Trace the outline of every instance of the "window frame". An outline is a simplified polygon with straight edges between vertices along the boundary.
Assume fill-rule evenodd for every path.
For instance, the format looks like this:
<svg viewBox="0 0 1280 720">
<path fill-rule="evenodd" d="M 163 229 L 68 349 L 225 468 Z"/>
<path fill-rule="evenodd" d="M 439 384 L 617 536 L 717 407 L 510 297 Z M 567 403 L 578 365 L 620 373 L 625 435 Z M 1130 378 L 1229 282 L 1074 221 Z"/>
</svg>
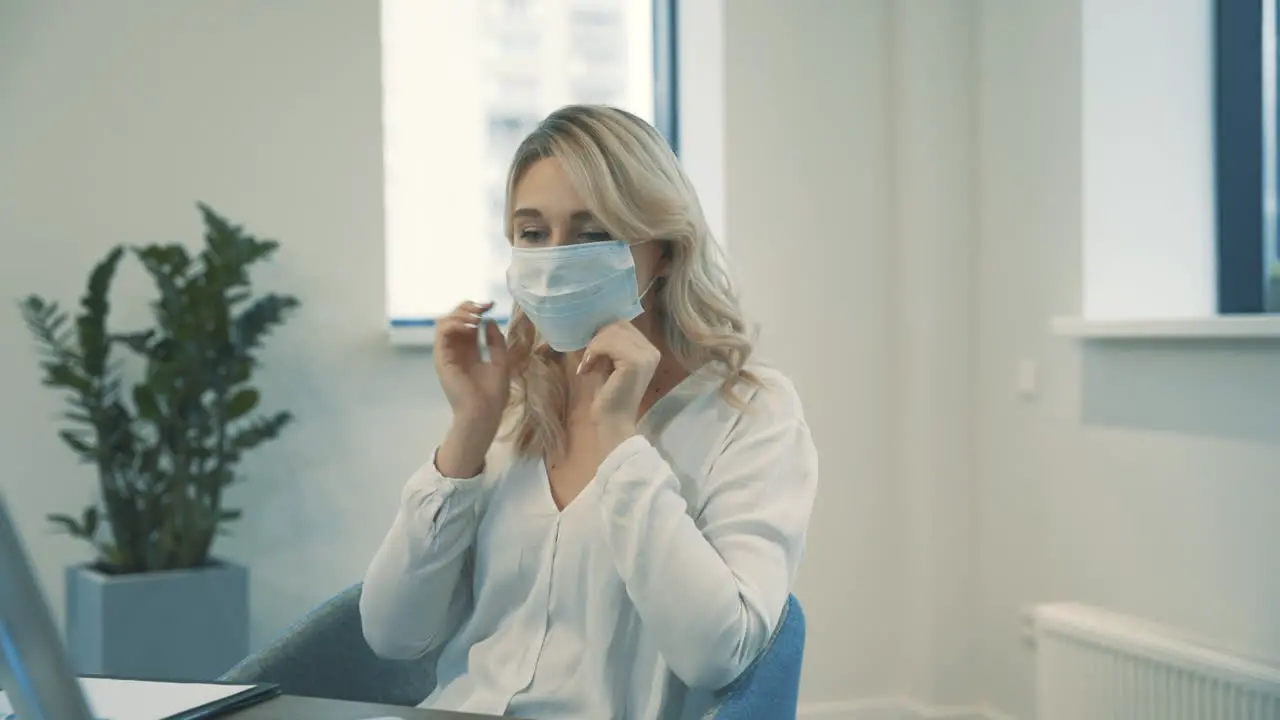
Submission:
<svg viewBox="0 0 1280 720">
<path fill-rule="evenodd" d="M 680 155 L 679 91 L 679 37 L 678 0 L 653 0 L 653 10 L 655 127 L 663 134 L 674 153 Z"/>
<path fill-rule="evenodd" d="M 1259 314 L 1267 312 L 1267 272 L 1275 260 L 1269 247 L 1264 184 L 1269 163 L 1274 173 L 1277 160 L 1264 118 L 1268 117 L 1264 103 L 1275 98 L 1264 92 L 1263 22 L 1265 17 L 1264 2 L 1274 4 L 1276 0 L 1214 0 L 1213 9 L 1214 152 L 1216 223 L 1216 287 L 1218 311 L 1221 315 Z"/>
</svg>

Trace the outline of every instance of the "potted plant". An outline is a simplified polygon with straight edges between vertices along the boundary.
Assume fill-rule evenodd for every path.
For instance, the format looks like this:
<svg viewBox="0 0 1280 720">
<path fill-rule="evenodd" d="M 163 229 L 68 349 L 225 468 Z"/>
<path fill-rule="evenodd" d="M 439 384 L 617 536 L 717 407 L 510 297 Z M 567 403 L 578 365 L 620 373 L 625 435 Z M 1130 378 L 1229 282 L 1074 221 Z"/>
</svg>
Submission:
<svg viewBox="0 0 1280 720">
<path fill-rule="evenodd" d="M 67 569 L 67 641 L 75 665 L 80 673 L 156 679 L 213 679 L 248 653 L 248 570 L 210 554 L 213 542 L 241 512 L 224 504 L 224 490 L 238 479 L 238 465 L 245 453 L 277 437 L 292 420 L 290 412 L 257 413 L 261 394 L 253 384 L 258 352 L 265 338 L 299 306 L 294 296 L 251 292 L 249 270 L 274 255 L 279 243 L 254 237 L 201 203 L 205 244 L 194 256 L 178 244 L 138 246 L 130 251 L 153 280 L 158 295 L 151 304 L 153 326 L 133 332 L 117 333 L 108 330 L 109 295 L 114 275 L 127 250 L 117 245 L 92 269 L 76 315 L 34 294 L 21 301 L 22 314 L 42 353 L 43 384 L 61 391 L 68 403 L 59 437 L 83 461 L 96 469 L 98 500 L 77 515 L 53 514 L 47 518 L 59 529 L 93 545 L 95 561 Z"/>
</svg>

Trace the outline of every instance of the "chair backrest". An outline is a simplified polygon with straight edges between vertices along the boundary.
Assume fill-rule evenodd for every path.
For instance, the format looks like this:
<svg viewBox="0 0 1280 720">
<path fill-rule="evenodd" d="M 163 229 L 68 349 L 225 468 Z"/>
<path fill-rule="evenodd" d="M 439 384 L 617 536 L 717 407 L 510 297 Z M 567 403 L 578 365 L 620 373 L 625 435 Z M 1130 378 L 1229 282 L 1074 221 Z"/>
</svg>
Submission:
<svg viewBox="0 0 1280 720">
<path fill-rule="evenodd" d="M 417 706 L 434 688 L 435 653 L 410 661 L 394 661 L 377 658 L 364 640 L 358 606 L 362 586 L 356 584 L 335 595 L 295 624 L 273 643 L 234 666 L 220 679 L 237 683 L 268 682 L 278 684 L 286 694 L 408 706 Z M 707 717 L 714 720 L 795 720 L 805 639 L 805 617 L 797 598 L 790 596 L 767 648 L 746 671 L 726 689 Z"/>
<path fill-rule="evenodd" d="M 794 596 L 790 596 L 777 627 L 765 650 L 743 674 L 725 690 L 719 702 L 705 717 L 714 720 L 795 720 L 797 712 L 800 678 L 805 642 L 805 617 L 799 602 Z"/>
<path fill-rule="evenodd" d="M 221 679 L 238 683 L 268 682 L 278 684 L 286 694 L 406 706 L 416 706 L 429 695 L 434 686 L 435 654 L 411 661 L 394 661 L 377 658 L 364 639 L 358 605 L 362 586 L 357 584 L 335 595 L 303 618 L 270 645 L 245 659 L 226 673 Z"/>
</svg>

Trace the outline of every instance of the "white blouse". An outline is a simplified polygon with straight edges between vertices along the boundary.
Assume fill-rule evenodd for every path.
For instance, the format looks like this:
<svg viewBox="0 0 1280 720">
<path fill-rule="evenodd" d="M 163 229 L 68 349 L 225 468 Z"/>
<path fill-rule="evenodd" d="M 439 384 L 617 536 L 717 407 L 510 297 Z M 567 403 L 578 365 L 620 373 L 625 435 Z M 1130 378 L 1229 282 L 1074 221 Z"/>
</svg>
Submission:
<svg viewBox="0 0 1280 720">
<path fill-rule="evenodd" d="M 379 656 L 408 660 L 443 646 L 437 665 L 437 687 L 421 706 L 542 720 L 562 718 L 648 720 L 698 718 L 712 703 L 712 693 L 733 681 L 764 648 L 781 614 L 800 562 L 818 479 L 818 458 L 794 386 L 777 371 L 752 367 L 764 385 L 750 395 L 745 413 L 732 408 L 719 393 L 719 375 L 696 372 L 656 403 L 640 422 L 640 432 L 606 456 L 593 479 L 562 512 L 555 507 L 542 459 L 521 458 L 471 479 L 445 478 L 429 463 L 408 480 L 396 518 L 366 573 L 360 604 L 365 639 Z"/>
</svg>

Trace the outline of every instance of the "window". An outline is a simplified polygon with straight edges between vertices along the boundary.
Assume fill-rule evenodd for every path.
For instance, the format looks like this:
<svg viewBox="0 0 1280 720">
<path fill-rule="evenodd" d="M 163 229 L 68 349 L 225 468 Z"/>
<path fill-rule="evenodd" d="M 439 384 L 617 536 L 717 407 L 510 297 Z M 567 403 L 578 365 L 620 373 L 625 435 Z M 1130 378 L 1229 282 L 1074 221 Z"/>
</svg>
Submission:
<svg viewBox="0 0 1280 720">
<path fill-rule="evenodd" d="M 507 166 L 520 140 L 550 111 L 569 103 L 604 103 L 623 107 L 653 122 L 676 147 L 675 0 L 382 0 L 383 96 L 387 310 L 392 328 L 420 328 L 428 334 L 436 319 L 464 299 L 496 301 L 499 316 L 511 308 L 504 277 L 509 250 L 503 231 L 503 204 Z"/>
<path fill-rule="evenodd" d="M 1214 12 L 1214 119 L 1217 246 L 1217 295 L 1219 312 L 1229 315 L 1280 311 L 1280 246 L 1277 242 L 1277 174 L 1280 155 L 1277 151 L 1277 0 L 1216 0 Z"/>
<path fill-rule="evenodd" d="M 1172 337 L 1280 337 L 1280 279 L 1269 278 L 1280 256 L 1276 249 L 1276 0 L 1188 0 L 1180 2 L 1081 0 L 1080 90 L 1082 301 L 1079 316 L 1055 319 L 1056 333 L 1095 338 Z"/>
</svg>

